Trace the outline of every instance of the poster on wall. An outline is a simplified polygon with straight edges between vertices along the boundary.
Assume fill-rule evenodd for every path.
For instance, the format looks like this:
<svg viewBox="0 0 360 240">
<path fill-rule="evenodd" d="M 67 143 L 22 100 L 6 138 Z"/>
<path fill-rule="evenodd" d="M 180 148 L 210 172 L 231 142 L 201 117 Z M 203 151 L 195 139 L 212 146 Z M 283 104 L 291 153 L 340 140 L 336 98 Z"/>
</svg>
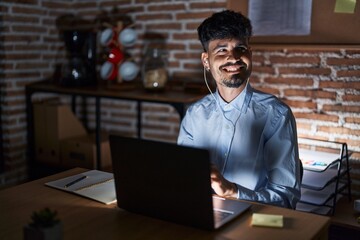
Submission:
<svg viewBox="0 0 360 240">
<path fill-rule="evenodd" d="M 309 35 L 311 30 L 312 0 L 304 0 L 300 1 L 296 0 L 274 0 L 270 1 L 256 0 L 250 0 L 248 7 L 249 17 L 252 23 L 254 36 L 265 36 L 288 35 L 294 36 L 305 35 Z"/>
</svg>

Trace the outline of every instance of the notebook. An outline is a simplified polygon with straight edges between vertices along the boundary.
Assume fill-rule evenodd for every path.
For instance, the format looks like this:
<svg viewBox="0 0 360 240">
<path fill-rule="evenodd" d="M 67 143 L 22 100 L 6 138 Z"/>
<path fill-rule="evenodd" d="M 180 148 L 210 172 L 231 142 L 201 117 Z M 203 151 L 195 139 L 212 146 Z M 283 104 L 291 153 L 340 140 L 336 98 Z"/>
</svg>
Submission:
<svg viewBox="0 0 360 240">
<path fill-rule="evenodd" d="M 164 142 L 110 135 L 109 138 L 118 207 L 128 211 L 185 225 L 205 229 L 217 229 L 247 210 L 251 205 L 247 203 L 223 198 L 213 195 L 210 179 L 210 165 L 209 154 L 207 150 L 188 147 Z"/>
<path fill-rule="evenodd" d="M 105 172 L 97 170 L 91 170 L 85 172 L 53 181 L 45 183 L 45 185 L 51 187 L 79 195 L 105 204 L 110 204 L 116 202 L 116 198 L 114 180 L 112 173 Z"/>
</svg>

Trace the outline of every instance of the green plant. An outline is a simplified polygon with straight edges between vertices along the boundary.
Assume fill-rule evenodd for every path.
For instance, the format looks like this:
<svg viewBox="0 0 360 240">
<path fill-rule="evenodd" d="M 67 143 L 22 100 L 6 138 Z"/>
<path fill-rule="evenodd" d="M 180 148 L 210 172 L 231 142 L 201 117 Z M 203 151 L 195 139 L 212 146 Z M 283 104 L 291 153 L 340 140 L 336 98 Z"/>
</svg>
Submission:
<svg viewBox="0 0 360 240">
<path fill-rule="evenodd" d="M 35 212 L 32 213 L 31 217 L 32 223 L 31 221 L 30 226 L 37 228 L 46 228 L 51 227 L 55 225 L 61 221 L 57 218 L 57 211 L 53 211 L 46 207 L 47 208 L 42 209 L 42 210 Z"/>
</svg>

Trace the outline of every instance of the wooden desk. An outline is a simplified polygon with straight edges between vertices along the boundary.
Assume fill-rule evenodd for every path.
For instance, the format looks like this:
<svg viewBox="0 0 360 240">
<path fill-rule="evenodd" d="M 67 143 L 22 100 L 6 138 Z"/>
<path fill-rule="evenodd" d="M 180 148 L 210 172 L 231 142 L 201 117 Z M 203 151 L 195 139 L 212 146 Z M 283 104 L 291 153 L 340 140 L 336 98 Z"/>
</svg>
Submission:
<svg viewBox="0 0 360 240">
<path fill-rule="evenodd" d="M 85 169 L 76 168 L 68 171 L 0 191 L 0 239 L 22 239 L 22 228 L 29 222 L 32 211 L 48 207 L 57 211 L 64 225 L 64 239 L 157 239 L 217 239 L 221 240 L 236 239 L 289 239 L 293 240 L 320 239 L 327 239 L 328 228 L 330 221 L 329 217 L 311 214 L 282 208 L 259 204 L 254 204 L 251 209 L 219 230 L 213 231 L 207 231 L 180 225 L 127 212 L 118 208 L 116 204 L 106 205 L 72 194 L 44 186 L 45 182 L 57 179 L 85 171 Z M 250 226 L 252 212 L 258 213 L 279 214 L 284 215 L 284 228 L 277 228 L 255 227 Z"/>
<path fill-rule="evenodd" d="M 331 222 L 329 234 L 329 239 L 334 240 L 344 239 L 349 240 L 358 240 L 360 235 L 360 223 L 358 223 L 357 218 L 360 217 L 360 213 L 354 210 L 354 200 L 349 201 L 349 199 L 344 196 L 338 201 L 335 213 L 331 218 Z"/>
<path fill-rule="evenodd" d="M 97 151 L 97 165 L 99 170 L 101 167 L 101 138 L 101 99 L 111 99 L 135 101 L 137 102 L 137 136 L 141 138 L 141 103 L 143 102 L 168 104 L 174 107 L 179 114 L 181 120 L 184 117 L 186 105 L 190 104 L 203 97 L 204 93 L 193 93 L 182 91 L 167 90 L 163 92 L 150 92 L 146 91 L 142 88 L 131 88 L 122 90 L 116 89 L 112 89 L 106 86 L 67 87 L 60 86 L 49 82 L 50 81 L 41 81 L 26 85 L 26 102 L 28 131 L 28 149 L 30 164 L 35 158 L 34 148 L 35 150 L 34 141 L 33 110 L 32 101 L 32 96 L 36 93 L 54 93 L 62 95 L 67 95 L 72 97 L 72 108 L 75 113 L 76 100 L 75 102 L 76 97 L 95 98 L 96 143 Z"/>
</svg>

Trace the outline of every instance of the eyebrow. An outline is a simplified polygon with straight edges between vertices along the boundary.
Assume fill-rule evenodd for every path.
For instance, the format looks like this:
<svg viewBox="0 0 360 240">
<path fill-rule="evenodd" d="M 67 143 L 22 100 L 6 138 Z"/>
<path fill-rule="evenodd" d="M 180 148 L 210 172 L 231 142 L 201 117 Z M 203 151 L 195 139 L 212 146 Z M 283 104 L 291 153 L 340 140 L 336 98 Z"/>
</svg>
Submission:
<svg viewBox="0 0 360 240">
<path fill-rule="evenodd" d="M 212 51 L 214 51 L 220 48 L 226 47 L 229 45 L 226 43 L 222 44 L 220 44 L 216 45 Z"/>
</svg>

